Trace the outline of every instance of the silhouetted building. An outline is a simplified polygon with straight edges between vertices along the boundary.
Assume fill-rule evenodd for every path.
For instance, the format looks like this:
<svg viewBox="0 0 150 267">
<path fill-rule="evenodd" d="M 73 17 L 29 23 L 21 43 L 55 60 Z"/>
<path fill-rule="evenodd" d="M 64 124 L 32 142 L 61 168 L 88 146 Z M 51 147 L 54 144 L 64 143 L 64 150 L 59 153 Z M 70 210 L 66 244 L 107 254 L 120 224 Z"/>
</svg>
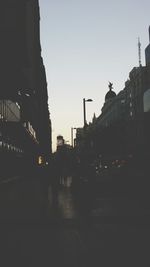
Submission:
<svg viewBox="0 0 150 267">
<path fill-rule="evenodd" d="M 149 43 L 145 50 L 146 66 L 150 65 L 150 25 L 149 27 Z"/>
<path fill-rule="evenodd" d="M 149 44 L 145 51 L 146 61 L 146 66 L 134 67 L 129 74 L 129 79 L 126 81 L 124 89 L 117 94 L 112 89 L 112 83 L 109 83 L 109 90 L 106 94 L 104 104 L 102 108 L 100 116 L 94 118 L 92 123 L 87 126 L 85 131 L 77 131 L 76 140 L 76 147 L 80 153 L 88 154 L 94 161 L 94 157 L 108 159 L 111 163 L 116 159 L 125 159 L 131 156 L 137 157 L 141 157 L 150 150 L 150 143 L 148 133 L 150 134 L 150 70 L 150 46 Z"/>
<path fill-rule="evenodd" d="M 9 152 L 9 156 L 13 150 L 12 158 L 15 157 L 14 152 L 16 152 L 16 157 L 32 162 L 38 162 L 38 157 L 42 156 L 45 162 L 48 160 L 51 152 L 51 122 L 49 116 L 47 87 L 46 76 L 41 53 L 39 26 L 40 17 L 38 0 L 6 0 L 1 2 L 0 15 L 0 35 L 1 39 L 0 46 L 0 70 L 1 74 L 0 83 L 0 127 L 2 148 L 1 149 L 1 153 Z M 12 147 L 16 149 L 7 149 Z"/>
<path fill-rule="evenodd" d="M 113 124 L 119 120 L 123 119 L 123 118 L 125 115 L 125 92 L 122 90 L 117 96 L 116 93 L 112 91 L 110 91 L 106 94 L 105 99 L 105 101 L 101 111 L 102 111 L 101 115 L 97 118 L 97 124 L 101 125 L 101 126 L 105 127 L 109 126 Z"/>
<path fill-rule="evenodd" d="M 65 143 L 63 136 L 59 135 L 57 137 L 57 150 L 61 149 L 64 145 Z"/>
<path fill-rule="evenodd" d="M 105 97 L 105 102 L 112 100 L 116 95 L 116 93 L 112 90 L 113 86 L 112 88 L 113 85 L 110 81 L 108 87 L 109 87 L 109 91 L 107 93 Z"/>
</svg>

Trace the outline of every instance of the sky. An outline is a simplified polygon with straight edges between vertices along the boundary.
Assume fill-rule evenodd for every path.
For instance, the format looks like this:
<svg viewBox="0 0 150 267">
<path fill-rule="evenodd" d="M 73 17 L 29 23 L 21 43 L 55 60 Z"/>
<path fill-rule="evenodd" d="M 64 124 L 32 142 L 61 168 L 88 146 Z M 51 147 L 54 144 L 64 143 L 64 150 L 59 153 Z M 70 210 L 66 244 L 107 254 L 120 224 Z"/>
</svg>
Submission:
<svg viewBox="0 0 150 267">
<path fill-rule="evenodd" d="M 104 103 L 105 94 L 107 93 L 109 80 L 113 83 L 113 90 L 117 93 L 124 88 L 124 82 L 128 79 L 129 73 L 133 67 L 138 66 L 138 37 L 140 37 L 141 47 L 142 65 L 145 65 L 145 59 L 144 48 L 149 44 L 148 28 L 150 24 L 149 14 L 150 4 L 150 0 L 128 0 L 124 1 L 118 0 L 43 0 L 39 0 L 40 8 L 40 35 L 43 59 L 46 70 L 48 89 L 50 117 L 52 122 L 52 143 L 53 151 L 56 151 L 56 141 L 57 135 L 62 135 L 67 143 L 71 144 L 71 127 L 83 127 L 83 98 L 87 99 L 91 98 L 94 102 L 86 102 L 86 115 L 88 123 L 92 121 L 94 112 L 98 118 L 101 113 L 101 109 Z"/>
</svg>

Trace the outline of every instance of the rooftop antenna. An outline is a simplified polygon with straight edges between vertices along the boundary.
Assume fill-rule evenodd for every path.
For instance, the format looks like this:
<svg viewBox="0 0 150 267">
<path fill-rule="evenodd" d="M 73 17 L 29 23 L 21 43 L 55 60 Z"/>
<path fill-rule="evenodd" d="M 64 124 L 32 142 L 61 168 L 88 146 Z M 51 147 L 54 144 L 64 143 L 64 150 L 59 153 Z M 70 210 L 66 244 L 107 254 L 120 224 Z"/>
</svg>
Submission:
<svg viewBox="0 0 150 267">
<path fill-rule="evenodd" d="M 141 44 L 139 36 L 138 39 L 138 49 L 139 63 L 139 67 L 141 67 L 142 66 L 141 61 Z"/>
</svg>

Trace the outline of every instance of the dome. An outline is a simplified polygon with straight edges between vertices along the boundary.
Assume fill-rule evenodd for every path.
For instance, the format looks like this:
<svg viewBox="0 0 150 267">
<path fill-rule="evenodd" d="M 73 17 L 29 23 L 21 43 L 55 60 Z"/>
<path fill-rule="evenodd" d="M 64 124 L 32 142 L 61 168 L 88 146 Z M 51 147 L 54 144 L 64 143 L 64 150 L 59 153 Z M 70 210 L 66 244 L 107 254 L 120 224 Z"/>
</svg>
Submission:
<svg viewBox="0 0 150 267">
<path fill-rule="evenodd" d="M 105 101 L 106 101 L 115 97 L 116 95 L 116 94 L 112 89 L 112 85 L 114 84 L 110 83 L 109 82 L 108 88 L 109 86 L 109 91 L 107 93 L 105 97 Z"/>
<path fill-rule="evenodd" d="M 111 91 L 108 91 L 105 97 L 105 101 L 112 98 L 116 96 L 116 93 L 114 91 L 110 90 Z"/>
</svg>

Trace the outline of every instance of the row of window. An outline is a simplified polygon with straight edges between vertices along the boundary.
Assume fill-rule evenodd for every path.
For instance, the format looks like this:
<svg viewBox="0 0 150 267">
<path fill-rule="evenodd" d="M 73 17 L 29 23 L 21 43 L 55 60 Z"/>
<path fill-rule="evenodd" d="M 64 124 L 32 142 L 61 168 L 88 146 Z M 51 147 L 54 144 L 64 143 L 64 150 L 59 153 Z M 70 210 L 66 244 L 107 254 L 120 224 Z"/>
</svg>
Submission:
<svg viewBox="0 0 150 267">
<path fill-rule="evenodd" d="M 6 151 L 12 152 L 23 153 L 23 150 L 17 147 L 16 146 L 3 141 L 0 141 L 0 149 L 4 149 Z"/>
<path fill-rule="evenodd" d="M 29 122 L 24 122 L 23 125 L 30 133 L 34 138 L 35 140 L 36 138 L 36 133 L 30 122 L 28 121 Z"/>
</svg>

